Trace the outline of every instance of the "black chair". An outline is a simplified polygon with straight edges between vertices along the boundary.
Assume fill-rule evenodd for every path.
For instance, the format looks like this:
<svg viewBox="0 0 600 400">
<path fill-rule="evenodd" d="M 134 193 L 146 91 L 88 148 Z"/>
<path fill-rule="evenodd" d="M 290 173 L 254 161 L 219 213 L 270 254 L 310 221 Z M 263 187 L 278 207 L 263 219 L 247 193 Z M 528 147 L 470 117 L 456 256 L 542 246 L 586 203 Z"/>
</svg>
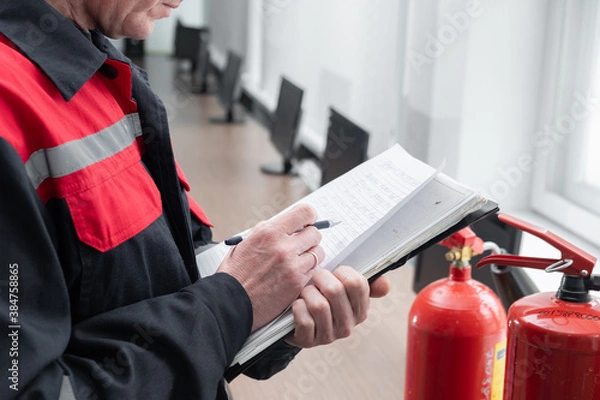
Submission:
<svg viewBox="0 0 600 400">
<path fill-rule="evenodd" d="M 292 168 L 292 161 L 295 151 L 295 143 L 301 117 L 302 109 L 303 90 L 284 77 L 282 77 L 277 107 L 272 117 L 270 132 L 271 142 L 280 154 L 283 159 L 261 165 L 261 171 L 268 174 L 272 174 L 283 175 L 287 174 L 294 175 Z"/>
<path fill-rule="evenodd" d="M 173 58 L 180 60 L 187 60 L 191 62 L 191 69 L 192 73 L 196 71 L 199 63 L 200 49 L 203 42 L 209 43 L 210 37 L 210 32 L 209 28 L 203 27 L 189 27 L 182 24 L 180 20 L 177 20 L 175 29 L 174 50 Z"/>
<path fill-rule="evenodd" d="M 198 48 L 197 64 L 196 68 L 192 72 L 191 92 L 197 94 L 214 94 L 209 88 L 209 75 L 211 67 L 209 44 L 208 36 L 205 38 L 201 38 L 199 49 Z"/>
<path fill-rule="evenodd" d="M 219 89 L 217 94 L 220 103 L 226 112 L 225 118 L 215 118 L 211 119 L 211 123 L 240 123 L 244 122 L 243 118 L 235 118 L 234 111 L 236 100 L 236 90 L 237 90 L 241 72 L 242 58 L 231 51 L 228 51 L 227 62 L 226 66 L 221 76 Z"/>
<path fill-rule="evenodd" d="M 139 58 L 143 58 L 145 54 L 144 44 L 144 40 L 138 40 L 127 38 L 125 40 L 125 50 L 124 52 L 127 57 L 131 59 Z"/>
<path fill-rule="evenodd" d="M 321 185 L 324 185 L 341 175 L 362 163 L 367 159 L 367 151 L 369 138 L 369 134 L 363 129 L 331 107 L 326 147 L 325 152 L 321 160 Z"/>
</svg>

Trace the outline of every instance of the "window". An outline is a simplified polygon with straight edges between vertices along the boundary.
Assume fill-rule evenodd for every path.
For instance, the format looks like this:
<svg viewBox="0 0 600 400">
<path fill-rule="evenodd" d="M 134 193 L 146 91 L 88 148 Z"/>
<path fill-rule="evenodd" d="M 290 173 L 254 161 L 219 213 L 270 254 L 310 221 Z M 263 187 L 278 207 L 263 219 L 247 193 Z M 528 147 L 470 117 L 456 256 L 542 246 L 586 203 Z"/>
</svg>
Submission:
<svg viewBox="0 0 600 400">
<path fill-rule="evenodd" d="M 532 193 L 532 208 L 597 245 L 600 245 L 600 13 L 599 0 L 575 2 L 563 0 L 554 2 L 549 7 L 548 24 L 546 29 L 547 45 L 542 79 L 540 109 L 540 127 L 534 138 L 536 157 Z"/>
</svg>

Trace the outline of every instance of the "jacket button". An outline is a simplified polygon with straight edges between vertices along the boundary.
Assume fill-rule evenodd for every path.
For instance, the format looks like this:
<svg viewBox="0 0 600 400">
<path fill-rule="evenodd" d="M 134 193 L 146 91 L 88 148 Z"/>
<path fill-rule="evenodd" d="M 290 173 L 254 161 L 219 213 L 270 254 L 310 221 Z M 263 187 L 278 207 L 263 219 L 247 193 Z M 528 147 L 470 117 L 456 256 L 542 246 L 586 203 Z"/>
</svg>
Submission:
<svg viewBox="0 0 600 400">
<path fill-rule="evenodd" d="M 118 76 L 118 71 L 113 67 L 107 64 L 103 64 L 100 68 L 99 71 L 102 75 L 109 79 L 116 79 Z"/>
</svg>

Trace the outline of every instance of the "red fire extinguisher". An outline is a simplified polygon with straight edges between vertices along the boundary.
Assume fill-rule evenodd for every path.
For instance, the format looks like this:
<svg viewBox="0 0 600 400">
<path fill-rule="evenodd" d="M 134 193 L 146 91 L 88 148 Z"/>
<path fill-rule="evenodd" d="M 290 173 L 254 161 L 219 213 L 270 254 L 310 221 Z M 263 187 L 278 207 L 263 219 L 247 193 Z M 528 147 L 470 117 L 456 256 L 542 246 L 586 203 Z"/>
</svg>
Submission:
<svg viewBox="0 0 600 400">
<path fill-rule="evenodd" d="M 507 215 L 498 216 L 502 221 L 539 237 L 560 250 L 561 259 L 552 259 L 525 257 L 510 255 L 494 255 L 481 259 L 477 267 L 492 263 L 511 266 L 544 269 L 548 272 L 560 272 L 564 274 L 557 293 L 539 293 L 523 297 L 511 306 L 508 316 L 508 338 L 504 400 L 600 400 L 600 300 L 588 294 L 590 290 L 600 290 L 600 276 L 592 276 L 596 258 L 552 233 Z"/>
<path fill-rule="evenodd" d="M 432 283 L 422 290 L 416 298 L 410 310 L 409 318 L 405 388 L 405 400 L 501 400 L 505 364 L 506 328 L 506 314 L 502 304 L 493 291 L 486 286 L 471 279 L 470 258 L 484 251 L 483 242 L 470 228 L 465 228 L 440 243 L 450 248 L 445 258 L 451 261 L 449 277 Z"/>
</svg>

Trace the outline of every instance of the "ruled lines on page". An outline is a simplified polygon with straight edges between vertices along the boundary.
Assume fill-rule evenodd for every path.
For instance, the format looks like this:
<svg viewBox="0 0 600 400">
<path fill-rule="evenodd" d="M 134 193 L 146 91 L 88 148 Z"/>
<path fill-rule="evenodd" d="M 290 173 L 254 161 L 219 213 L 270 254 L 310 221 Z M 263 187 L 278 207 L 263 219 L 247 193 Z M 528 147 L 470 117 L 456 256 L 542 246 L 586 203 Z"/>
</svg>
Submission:
<svg viewBox="0 0 600 400">
<path fill-rule="evenodd" d="M 324 232 L 320 245 L 324 248 L 326 256 L 320 266 L 332 270 L 344 257 L 352 252 L 365 239 L 382 224 L 423 186 L 436 175 L 436 170 L 414 158 L 398 145 L 354 169 L 351 173 L 346 174 L 305 197 L 300 202 L 312 205 L 318 212 L 319 218 L 343 221 L 341 225 Z"/>
</svg>

